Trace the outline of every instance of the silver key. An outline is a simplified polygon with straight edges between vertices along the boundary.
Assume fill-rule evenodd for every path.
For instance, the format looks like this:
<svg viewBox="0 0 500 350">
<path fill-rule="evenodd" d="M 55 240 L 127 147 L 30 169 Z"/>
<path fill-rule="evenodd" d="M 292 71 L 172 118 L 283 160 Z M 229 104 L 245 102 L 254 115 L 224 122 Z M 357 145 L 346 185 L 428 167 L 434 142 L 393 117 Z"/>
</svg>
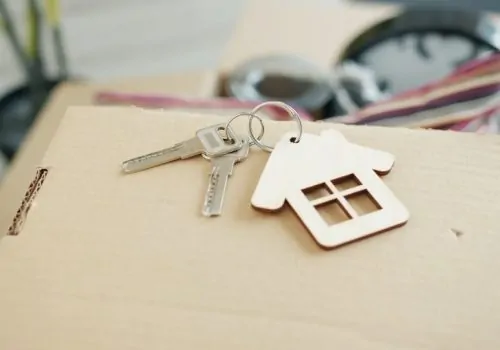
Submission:
<svg viewBox="0 0 500 350">
<path fill-rule="evenodd" d="M 250 147 L 248 140 L 244 140 L 242 148 L 240 150 L 217 157 L 205 157 L 210 160 L 212 165 L 207 192 L 206 191 L 202 212 L 203 216 L 216 216 L 221 215 L 226 190 L 228 181 L 233 172 L 234 165 L 239 162 L 241 162 L 248 157 Z"/>
<path fill-rule="evenodd" d="M 238 138 L 230 126 L 226 129 L 227 134 L 234 142 L 229 143 L 223 136 L 226 124 L 222 123 L 198 130 L 195 137 L 176 144 L 169 148 L 164 149 L 134 158 L 133 158 L 122 163 L 122 170 L 126 173 L 131 173 L 141 171 L 177 160 L 190 158 L 198 155 L 203 154 L 209 157 L 215 157 L 239 150 L 243 144 L 243 140 Z"/>
</svg>

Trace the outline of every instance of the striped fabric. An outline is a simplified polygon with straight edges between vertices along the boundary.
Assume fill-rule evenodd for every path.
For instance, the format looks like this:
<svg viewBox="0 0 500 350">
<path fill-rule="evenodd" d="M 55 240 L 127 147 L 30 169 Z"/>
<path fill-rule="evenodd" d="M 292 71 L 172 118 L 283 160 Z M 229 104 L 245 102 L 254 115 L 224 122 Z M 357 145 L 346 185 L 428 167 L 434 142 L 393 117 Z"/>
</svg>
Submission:
<svg viewBox="0 0 500 350">
<path fill-rule="evenodd" d="M 496 132 L 496 127 L 485 127 L 484 125 L 496 124 L 496 118 L 500 104 L 500 53 L 467 63 L 445 78 L 417 89 L 400 94 L 387 100 L 372 104 L 351 115 L 340 117 L 330 118 L 328 121 L 350 124 L 368 124 L 413 127 L 446 129 L 477 132 Z"/>
</svg>

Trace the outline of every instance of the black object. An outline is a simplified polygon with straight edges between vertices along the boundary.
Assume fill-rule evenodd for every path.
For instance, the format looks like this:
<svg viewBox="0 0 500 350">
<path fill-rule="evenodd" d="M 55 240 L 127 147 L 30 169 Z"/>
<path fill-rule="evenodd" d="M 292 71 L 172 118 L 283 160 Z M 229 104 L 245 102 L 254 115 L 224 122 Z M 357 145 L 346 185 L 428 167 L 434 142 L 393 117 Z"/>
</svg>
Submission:
<svg viewBox="0 0 500 350">
<path fill-rule="evenodd" d="M 463 63 L 492 53 L 500 51 L 500 29 L 496 23 L 485 14 L 479 12 L 447 7 L 430 6 L 409 8 L 396 16 L 380 23 L 368 29 L 356 38 L 347 48 L 341 57 L 341 61 L 353 61 L 373 71 L 379 80 L 378 85 L 384 87 L 387 93 L 394 94 L 409 90 L 446 76 Z"/>
<path fill-rule="evenodd" d="M 29 22 L 28 33 L 30 51 L 25 52 L 17 35 L 14 23 L 4 0 L 0 0 L 0 21 L 4 22 L 5 31 L 14 52 L 26 75 L 26 84 L 12 91 L 0 99 L 0 149 L 9 159 L 13 157 L 37 115 L 44 104 L 52 89 L 60 82 L 68 79 L 67 65 L 63 47 L 61 29 L 58 21 L 51 24 L 55 47 L 57 60 L 60 72 L 58 79 L 51 79 L 46 76 L 42 48 L 43 15 L 41 5 L 35 0 L 28 0 L 28 7 Z M 58 12 L 55 7 L 52 12 Z"/>
<path fill-rule="evenodd" d="M 15 154 L 29 129 L 33 123 L 41 107 L 33 98 L 31 86 L 24 85 L 11 91 L 0 100 L 0 149 L 10 161 Z M 56 80 L 44 81 L 45 100 L 48 95 L 53 88 L 58 85 L 60 81 Z"/>
</svg>

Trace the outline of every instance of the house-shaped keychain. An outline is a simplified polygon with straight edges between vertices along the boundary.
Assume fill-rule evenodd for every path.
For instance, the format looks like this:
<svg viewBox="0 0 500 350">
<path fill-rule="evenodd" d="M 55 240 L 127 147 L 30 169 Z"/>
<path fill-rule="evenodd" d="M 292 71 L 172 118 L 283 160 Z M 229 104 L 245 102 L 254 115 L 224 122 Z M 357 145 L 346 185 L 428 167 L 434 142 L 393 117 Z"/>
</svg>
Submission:
<svg viewBox="0 0 500 350">
<path fill-rule="evenodd" d="M 271 154 L 251 199 L 252 206 L 259 209 L 275 211 L 283 207 L 286 200 L 309 231 L 318 244 L 324 248 L 333 248 L 404 224 L 409 218 L 408 211 L 378 175 L 388 173 L 394 164 L 394 157 L 388 153 L 353 144 L 347 141 L 339 131 L 327 130 L 320 135 L 304 134 L 298 143 L 291 142 L 294 133 L 287 133 L 277 144 Z M 362 210 L 354 204 L 356 198 L 362 198 L 373 205 L 370 211 Z M 329 211 L 340 212 L 344 216 L 331 222 L 328 218 Z"/>
</svg>

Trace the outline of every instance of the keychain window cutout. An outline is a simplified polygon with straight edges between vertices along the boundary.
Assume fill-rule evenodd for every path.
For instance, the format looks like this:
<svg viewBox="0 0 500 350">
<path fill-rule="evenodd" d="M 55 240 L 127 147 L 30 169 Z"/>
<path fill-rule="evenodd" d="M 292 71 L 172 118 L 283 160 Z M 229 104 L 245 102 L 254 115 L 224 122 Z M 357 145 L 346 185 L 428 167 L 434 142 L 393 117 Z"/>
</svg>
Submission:
<svg viewBox="0 0 500 350">
<path fill-rule="evenodd" d="M 366 189 L 361 191 L 357 192 L 347 195 L 346 198 L 347 201 L 354 211 L 359 216 L 369 214 L 376 211 L 383 209 L 378 203 L 371 195 Z"/>
<path fill-rule="evenodd" d="M 325 221 L 327 225 L 332 225 L 341 223 L 347 221 L 351 219 L 347 212 L 344 209 L 341 204 L 337 200 L 333 200 L 316 206 L 315 207 L 318 212 L 323 220 Z"/>
<path fill-rule="evenodd" d="M 328 249 L 405 224 L 410 214 L 377 174 L 384 174 L 390 171 L 394 163 L 394 157 L 388 153 L 353 144 L 347 141 L 342 134 L 332 129 L 321 133 L 322 135 L 304 134 L 299 144 L 290 142 L 291 133 L 284 135 L 271 154 L 250 202 L 255 208 L 274 211 L 283 207 L 286 200 L 319 245 Z"/>
<path fill-rule="evenodd" d="M 335 188 L 340 191 L 349 189 L 361 186 L 361 183 L 357 177 L 353 174 L 341 178 L 332 180 L 332 183 Z"/>
<path fill-rule="evenodd" d="M 312 205 L 319 211 L 318 207 L 322 207 L 323 216 L 328 213 L 328 207 L 336 207 L 333 209 L 340 209 L 345 215 L 347 220 L 356 218 L 362 215 L 371 213 L 381 209 L 380 205 L 374 199 L 366 188 L 353 173 L 351 175 L 325 182 L 318 186 L 322 189 L 321 194 L 317 191 L 318 185 L 302 190 Z M 314 189 L 316 196 L 312 198 L 308 193 Z"/>
</svg>

